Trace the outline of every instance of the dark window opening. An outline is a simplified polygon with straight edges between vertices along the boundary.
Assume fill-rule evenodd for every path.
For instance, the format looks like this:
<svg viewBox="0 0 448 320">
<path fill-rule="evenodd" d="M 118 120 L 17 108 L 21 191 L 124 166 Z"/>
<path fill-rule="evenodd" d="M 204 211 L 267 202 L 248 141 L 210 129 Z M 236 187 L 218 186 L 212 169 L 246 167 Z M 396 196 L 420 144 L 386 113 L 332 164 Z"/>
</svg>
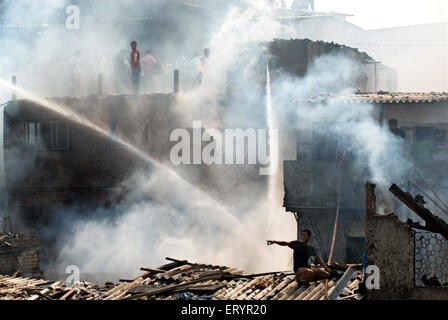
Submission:
<svg viewBox="0 0 448 320">
<path fill-rule="evenodd" d="M 66 150 L 70 148 L 70 128 L 68 124 L 64 122 L 34 122 L 30 121 L 24 123 L 24 127 L 25 145 L 34 145 L 53 150 Z"/>
<path fill-rule="evenodd" d="M 150 142 L 150 125 L 149 120 L 146 120 L 144 125 L 143 128 L 141 135 L 141 140 L 140 142 L 141 146 L 146 147 L 148 147 Z"/>
<path fill-rule="evenodd" d="M 28 145 L 39 145 L 41 140 L 41 124 L 37 122 L 26 122 L 24 126 L 25 134 L 25 143 Z"/>
<path fill-rule="evenodd" d="M 63 150 L 65 150 L 69 148 L 69 131 L 67 123 L 59 122 L 61 123 L 52 123 L 52 149 Z"/>
<path fill-rule="evenodd" d="M 445 129 L 434 129 L 433 134 L 434 143 L 438 145 L 444 145 L 446 140 L 446 133 Z"/>
</svg>

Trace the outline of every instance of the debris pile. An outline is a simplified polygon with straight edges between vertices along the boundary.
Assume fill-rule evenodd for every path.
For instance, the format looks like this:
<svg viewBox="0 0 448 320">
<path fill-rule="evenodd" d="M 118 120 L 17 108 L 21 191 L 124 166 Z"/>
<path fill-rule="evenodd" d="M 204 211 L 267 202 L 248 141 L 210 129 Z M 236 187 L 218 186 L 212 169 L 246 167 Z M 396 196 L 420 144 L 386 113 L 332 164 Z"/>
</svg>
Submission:
<svg viewBox="0 0 448 320">
<path fill-rule="evenodd" d="M 68 287 L 61 281 L 48 281 L 41 279 L 36 279 L 8 276 L 0 276 L 0 300 L 92 300 L 101 294 L 103 290 L 108 290 L 108 287 L 102 288 L 90 283 L 82 282 L 72 288 Z"/>
<path fill-rule="evenodd" d="M 347 265 L 333 264 L 330 278 L 307 283 L 302 281 L 298 283 L 293 272 L 271 272 L 259 274 L 243 274 L 242 270 L 225 266 L 191 263 L 186 260 L 167 258 L 171 262 L 156 268 L 140 268 L 146 272 L 132 280 L 121 279 L 119 284 L 107 283 L 102 287 L 86 282 L 79 283 L 72 288 L 68 287 L 60 281 L 50 281 L 9 276 L 0 276 L 0 300 L 351 300 L 360 300 L 364 298 L 361 288 L 362 278 L 361 265 Z"/>
<path fill-rule="evenodd" d="M 341 270 L 335 270 L 330 279 L 298 284 L 292 272 L 274 272 L 259 274 L 243 274 L 242 270 L 221 266 L 192 263 L 185 260 L 166 258 L 172 262 L 155 269 L 147 268 L 141 268 L 145 273 L 133 280 L 119 280 L 123 282 L 95 299 L 102 300 L 234 300 L 341 300 L 354 299 L 359 300 L 364 297 L 360 292 L 359 288 L 362 280 L 362 272 L 358 270 L 361 266 L 334 265 Z"/>
</svg>

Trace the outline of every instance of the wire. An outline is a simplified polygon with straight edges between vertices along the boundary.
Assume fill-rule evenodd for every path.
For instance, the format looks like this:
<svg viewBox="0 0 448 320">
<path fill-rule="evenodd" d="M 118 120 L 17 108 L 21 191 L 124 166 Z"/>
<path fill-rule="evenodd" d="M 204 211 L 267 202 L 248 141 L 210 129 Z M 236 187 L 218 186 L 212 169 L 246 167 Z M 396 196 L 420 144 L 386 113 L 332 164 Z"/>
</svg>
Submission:
<svg viewBox="0 0 448 320">
<path fill-rule="evenodd" d="M 442 208 L 442 206 L 440 205 L 431 197 L 415 182 L 413 181 L 408 181 L 412 184 L 418 188 L 423 194 L 425 196 L 435 205 L 448 217 L 448 213 L 446 209 Z"/>
</svg>

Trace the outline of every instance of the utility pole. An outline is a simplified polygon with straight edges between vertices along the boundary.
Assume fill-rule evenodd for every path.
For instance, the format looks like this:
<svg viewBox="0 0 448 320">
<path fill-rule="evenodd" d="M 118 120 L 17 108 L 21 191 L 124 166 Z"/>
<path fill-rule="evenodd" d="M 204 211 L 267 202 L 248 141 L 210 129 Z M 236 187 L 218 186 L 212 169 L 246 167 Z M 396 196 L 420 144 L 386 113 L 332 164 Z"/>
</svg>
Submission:
<svg viewBox="0 0 448 320">
<path fill-rule="evenodd" d="M 175 70 L 174 71 L 174 85 L 173 83 L 174 89 L 174 93 L 178 93 L 179 91 L 179 70 L 177 69 Z"/>
<path fill-rule="evenodd" d="M 12 81 L 12 84 L 15 88 L 17 85 L 17 77 L 14 75 L 13 74 L 11 81 Z M 16 100 L 17 98 L 16 90 L 14 89 L 12 89 L 12 100 Z"/>
<path fill-rule="evenodd" d="M 378 75 L 377 64 L 379 64 L 382 62 L 378 61 L 372 61 L 374 62 L 370 62 L 374 64 L 374 92 L 378 92 Z"/>
</svg>

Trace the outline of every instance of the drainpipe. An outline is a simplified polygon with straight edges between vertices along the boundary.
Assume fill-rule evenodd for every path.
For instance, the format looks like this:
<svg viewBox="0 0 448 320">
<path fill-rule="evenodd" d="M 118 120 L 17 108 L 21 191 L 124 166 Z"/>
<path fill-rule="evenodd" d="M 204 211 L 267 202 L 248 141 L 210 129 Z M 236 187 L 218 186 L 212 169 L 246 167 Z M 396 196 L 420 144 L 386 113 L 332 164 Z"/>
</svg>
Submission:
<svg viewBox="0 0 448 320">
<path fill-rule="evenodd" d="M 17 78 L 14 74 L 12 77 L 12 84 L 15 88 L 17 85 Z M 17 100 L 16 90 L 12 89 L 12 100 Z"/>
<path fill-rule="evenodd" d="M 174 71 L 174 93 L 178 93 L 179 91 L 179 71 L 180 70 L 176 69 Z"/>
</svg>

